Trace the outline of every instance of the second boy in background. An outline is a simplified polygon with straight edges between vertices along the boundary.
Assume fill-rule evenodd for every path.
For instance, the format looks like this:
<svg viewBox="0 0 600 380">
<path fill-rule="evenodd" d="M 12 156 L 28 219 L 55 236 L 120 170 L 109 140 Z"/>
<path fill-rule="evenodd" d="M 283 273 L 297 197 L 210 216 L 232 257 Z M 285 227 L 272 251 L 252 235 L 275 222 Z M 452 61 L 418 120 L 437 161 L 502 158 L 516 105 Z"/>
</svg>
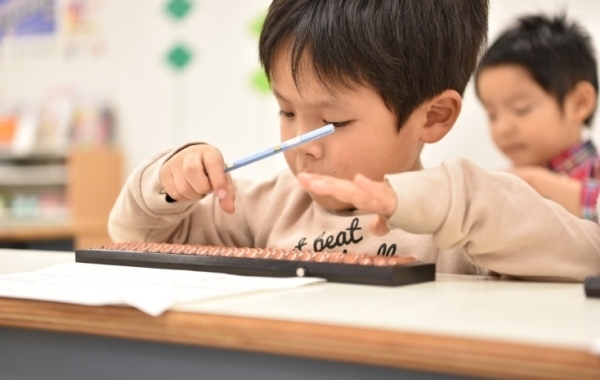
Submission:
<svg viewBox="0 0 600 380">
<path fill-rule="evenodd" d="M 582 132 L 590 126 L 596 109 L 598 86 L 596 61 L 590 37 L 581 26 L 561 16 L 528 15 L 519 19 L 515 26 L 508 29 L 493 43 L 482 59 L 476 75 L 476 87 L 478 95 L 488 113 L 492 137 L 496 145 L 514 164 L 513 172 L 527 182 L 545 197 L 555 201 L 577 216 L 598 222 L 596 203 L 600 190 L 600 175 L 598 154 L 592 142 L 582 138 Z"/>
</svg>

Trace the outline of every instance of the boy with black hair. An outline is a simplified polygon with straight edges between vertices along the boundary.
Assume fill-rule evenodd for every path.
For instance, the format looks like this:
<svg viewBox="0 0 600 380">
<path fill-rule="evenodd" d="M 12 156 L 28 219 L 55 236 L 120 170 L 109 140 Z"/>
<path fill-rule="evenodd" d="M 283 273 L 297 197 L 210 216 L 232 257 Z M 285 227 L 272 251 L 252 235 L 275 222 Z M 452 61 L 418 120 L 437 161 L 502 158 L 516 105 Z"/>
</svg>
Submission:
<svg viewBox="0 0 600 380">
<path fill-rule="evenodd" d="M 462 95 L 486 38 L 488 0 L 378 0 L 275 0 L 270 7 L 260 38 L 259 55 L 281 109 L 281 138 L 285 140 L 332 122 L 337 132 L 283 153 L 290 169 L 263 184 L 233 179 L 224 170 L 223 154 L 212 145 L 196 143 L 156 155 L 131 175 L 110 215 L 109 230 L 114 240 L 224 245 L 413 256 L 422 262 L 435 262 L 438 272 L 472 274 L 493 272 L 514 277 L 576 281 L 600 272 L 600 226 L 580 220 L 555 203 L 545 199 L 515 176 L 505 173 L 489 173 L 464 160 L 450 160 L 436 168 L 423 170 L 419 156 L 424 144 L 439 141 L 451 129 L 461 111 Z M 164 191 L 178 202 L 166 202 Z"/>
<path fill-rule="evenodd" d="M 492 137 L 497 146 L 514 164 L 513 172 L 527 182 L 546 198 L 556 201 L 575 215 L 598 222 L 596 205 L 600 189 L 600 159 L 594 144 L 589 140 L 582 140 L 582 130 L 590 127 L 596 109 L 598 88 L 597 65 L 591 39 L 582 27 L 575 22 L 568 21 L 564 15 L 553 17 L 542 15 L 528 15 L 519 19 L 516 24 L 502 33 L 485 54 L 480 63 L 476 76 L 477 93 L 488 114 Z"/>
</svg>

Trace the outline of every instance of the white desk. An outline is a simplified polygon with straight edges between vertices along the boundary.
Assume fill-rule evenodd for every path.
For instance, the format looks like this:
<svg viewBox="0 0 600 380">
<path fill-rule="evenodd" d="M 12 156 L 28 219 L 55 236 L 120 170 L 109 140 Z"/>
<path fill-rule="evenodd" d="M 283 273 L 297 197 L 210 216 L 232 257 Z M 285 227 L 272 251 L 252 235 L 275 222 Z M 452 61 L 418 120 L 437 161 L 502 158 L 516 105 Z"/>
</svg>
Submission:
<svg viewBox="0 0 600 380">
<path fill-rule="evenodd" d="M 436 282 L 394 288 L 324 283 L 289 290 L 258 293 L 177 306 L 159 318 L 153 318 L 127 307 L 92 307 L 0 298 L 0 326 L 12 328 L 2 330 L 16 340 L 20 334 L 31 334 L 19 328 L 71 333 L 123 338 L 132 343 L 138 340 L 196 345 L 215 348 L 330 360 L 337 370 L 350 371 L 343 376 L 348 379 L 351 373 L 367 376 L 363 367 L 359 370 L 347 363 L 374 365 L 381 378 L 394 368 L 467 376 L 503 378 L 600 379 L 600 358 L 589 353 L 592 342 L 600 337 L 600 300 L 585 299 L 583 285 L 502 281 L 480 277 L 441 275 Z M 0 273 L 34 270 L 75 258 L 71 253 L 0 250 Z M 263 355 L 264 365 L 275 366 L 274 361 L 293 360 L 272 355 Z M 409 373 L 420 378 L 448 378 L 429 373 Z M 310 360 L 312 368 L 325 362 Z M 391 378 L 399 376 L 397 372 L 389 372 Z M 324 373 L 331 377 L 332 371 L 326 368 Z"/>
</svg>

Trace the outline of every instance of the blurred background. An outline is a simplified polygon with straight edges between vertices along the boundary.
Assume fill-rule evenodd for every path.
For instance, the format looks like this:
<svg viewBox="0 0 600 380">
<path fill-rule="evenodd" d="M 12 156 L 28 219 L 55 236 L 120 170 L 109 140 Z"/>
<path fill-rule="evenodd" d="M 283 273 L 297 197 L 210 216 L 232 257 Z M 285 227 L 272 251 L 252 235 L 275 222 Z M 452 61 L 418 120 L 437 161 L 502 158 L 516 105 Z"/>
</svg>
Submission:
<svg viewBox="0 0 600 380">
<path fill-rule="evenodd" d="M 126 176 L 147 157 L 159 151 L 190 141 L 202 140 L 218 146 L 230 161 L 278 142 L 278 107 L 270 93 L 257 58 L 258 35 L 270 0 L 0 0 L 0 246 L 53 249 L 72 249 L 106 241 L 106 217 Z M 444 158 L 464 156 L 489 169 L 505 169 L 508 163 L 495 148 L 489 136 L 486 117 L 470 85 L 467 90 L 461 116 L 452 131 L 442 142 L 426 147 L 423 157 L 424 166 L 438 165 Z M 600 2 L 585 0 L 491 0 L 489 41 L 522 13 L 543 11 L 553 13 L 565 11 L 589 30 L 597 47 L 600 40 Z M 234 176 L 260 179 L 269 178 L 286 167 L 283 158 L 277 156 L 234 172 Z M 593 138 L 597 141 L 598 131 L 594 127 Z"/>
</svg>

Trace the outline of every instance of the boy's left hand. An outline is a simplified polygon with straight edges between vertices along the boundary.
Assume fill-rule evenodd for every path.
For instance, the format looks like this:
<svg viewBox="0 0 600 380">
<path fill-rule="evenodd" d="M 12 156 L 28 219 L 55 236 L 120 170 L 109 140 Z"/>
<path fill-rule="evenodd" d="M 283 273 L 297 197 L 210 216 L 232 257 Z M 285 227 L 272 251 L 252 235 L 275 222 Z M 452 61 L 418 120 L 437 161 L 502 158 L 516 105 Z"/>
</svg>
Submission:
<svg viewBox="0 0 600 380">
<path fill-rule="evenodd" d="M 377 218 L 372 221 L 370 225 L 370 229 L 375 235 L 382 236 L 386 234 L 390 231 L 386 221 L 394 214 L 397 204 L 396 194 L 389 184 L 385 181 L 381 182 L 373 181 L 360 174 L 356 174 L 353 181 L 322 175 L 303 173 L 298 173 L 297 177 L 302 187 L 307 190 L 315 194 L 322 196 L 330 196 L 342 202 L 352 204 L 357 209 L 369 213 L 377 214 Z"/>
<path fill-rule="evenodd" d="M 546 168 L 538 166 L 521 166 L 510 169 L 510 171 L 525 181 L 543 196 L 560 204 L 576 216 L 582 217 L 581 197 L 582 185 L 581 181 L 564 175 L 553 172 Z"/>
</svg>

